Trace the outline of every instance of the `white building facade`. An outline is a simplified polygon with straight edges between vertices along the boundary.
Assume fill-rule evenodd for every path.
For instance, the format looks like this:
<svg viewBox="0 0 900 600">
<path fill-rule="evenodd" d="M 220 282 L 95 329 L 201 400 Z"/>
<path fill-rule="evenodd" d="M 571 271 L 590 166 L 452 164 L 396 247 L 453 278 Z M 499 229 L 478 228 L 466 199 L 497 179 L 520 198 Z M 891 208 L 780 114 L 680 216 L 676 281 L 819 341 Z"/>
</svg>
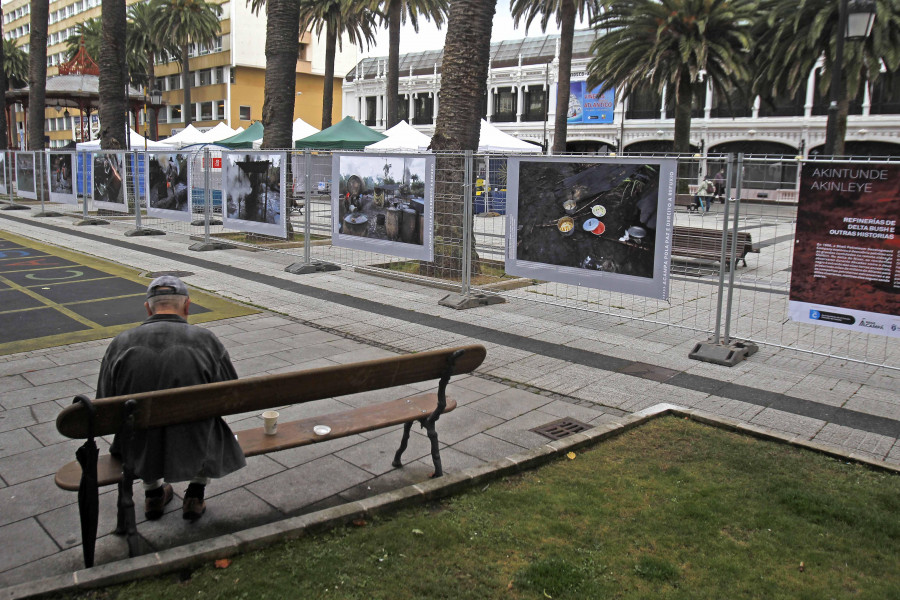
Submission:
<svg viewBox="0 0 900 600">
<path fill-rule="evenodd" d="M 818 91 L 817 73 L 814 69 L 798 96 L 769 102 L 759 98 L 731 97 L 731 105 L 716 96 L 708 83 L 698 84 L 691 128 L 691 145 L 700 154 L 734 152 L 807 156 L 820 153 L 824 144 L 828 99 Z M 557 89 L 559 35 L 548 35 L 493 43 L 483 115 L 509 134 L 543 147 L 552 147 Z M 672 99 L 648 89 L 637 91 L 624 101 L 617 90 L 601 99 L 591 98 L 570 101 L 567 150 L 573 152 L 642 152 L 671 150 L 674 118 Z M 874 86 L 866 85 L 851 105 L 846 137 L 847 153 L 872 156 L 900 155 L 900 77 L 884 77 Z M 402 55 L 400 59 L 400 116 L 425 133 L 432 135 L 439 105 L 441 50 Z M 343 89 L 343 116 L 349 115 L 376 129 L 385 130 L 387 57 L 363 59 L 347 74 Z M 571 77 L 573 88 L 585 87 L 593 30 L 575 32 Z"/>
</svg>

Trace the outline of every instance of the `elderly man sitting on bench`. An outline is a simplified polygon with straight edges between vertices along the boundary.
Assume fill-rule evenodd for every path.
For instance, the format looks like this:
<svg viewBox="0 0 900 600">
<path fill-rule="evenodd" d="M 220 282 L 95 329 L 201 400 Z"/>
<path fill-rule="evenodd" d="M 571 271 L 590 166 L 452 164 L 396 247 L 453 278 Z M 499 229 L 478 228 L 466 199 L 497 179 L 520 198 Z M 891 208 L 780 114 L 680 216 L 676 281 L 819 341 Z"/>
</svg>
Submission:
<svg viewBox="0 0 900 600">
<path fill-rule="evenodd" d="M 102 361 L 97 388 L 97 399 L 237 379 L 237 374 L 223 345 L 211 331 L 187 323 L 190 300 L 187 288 L 178 277 L 162 276 L 153 280 L 147 290 L 145 305 L 149 318 L 139 326 L 120 334 L 111 342 Z M 183 518 L 193 521 L 200 518 L 206 509 L 204 490 L 210 478 L 218 478 L 246 466 L 242 450 L 228 426 L 219 416 L 202 421 L 135 431 L 131 444 L 136 476 L 142 478 L 145 492 L 145 517 L 150 520 L 159 519 L 173 496 L 172 482 L 190 481 L 183 498 Z M 120 451 L 118 436 L 110 449 L 111 454 L 118 455 Z"/>
</svg>

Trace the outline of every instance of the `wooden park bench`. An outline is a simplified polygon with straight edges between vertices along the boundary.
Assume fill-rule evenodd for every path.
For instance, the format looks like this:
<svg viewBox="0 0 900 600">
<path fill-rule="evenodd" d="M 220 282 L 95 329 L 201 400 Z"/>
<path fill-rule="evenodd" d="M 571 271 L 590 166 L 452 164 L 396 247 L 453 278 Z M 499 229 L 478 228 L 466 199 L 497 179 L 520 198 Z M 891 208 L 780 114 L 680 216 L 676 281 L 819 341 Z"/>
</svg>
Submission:
<svg viewBox="0 0 900 600">
<path fill-rule="evenodd" d="M 718 262 L 721 258 L 723 231 L 716 229 L 674 226 L 673 233 L 672 255 L 706 260 Z M 751 252 L 759 253 L 759 249 L 753 247 L 751 235 L 746 232 L 738 232 L 735 260 L 741 260 L 746 267 L 746 255 Z M 730 259 L 733 234 L 729 230 L 727 240 L 726 257 Z M 730 269 L 731 265 L 726 263 L 726 267 Z"/>
<path fill-rule="evenodd" d="M 154 428 L 269 409 L 439 379 L 438 393 L 427 393 L 385 401 L 331 414 L 278 423 L 276 435 L 266 435 L 263 427 L 239 431 L 235 433 L 245 456 L 254 456 L 403 424 L 403 433 L 392 465 L 401 468 L 401 457 L 407 446 L 412 424 L 417 421 L 426 429 L 430 442 L 435 478 L 443 475 L 435 424 L 441 414 L 454 410 L 457 404 L 445 395 L 450 376 L 473 372 L 484 360 L 487 351 L 479 344 L 342 365 L 108 398 L 91 401 L 85 396 L 77 396 L 73 405 L 64 408 L 57 418 L 57 431 L 70 438 L 89 440 L 76 453 L 77 460 L 64 465 L 56 474 L 55 482 L 61 489 L 78 491 L 85 565 L 92 566 L 98 521 L 97 500 L 99 487 L 118 484 L 119 490 L 116 534 L 126 534 L 130 557 L 139 553 L 132 486 L 134 478 L 130 441 L 134 430 Z M 93 437 L 118 434 L 124 461 L 110 455 L 97 456 Z M 320 434 L 313 430 L 324 431 L 322 424 L 331 430 Z"/>
</svg>

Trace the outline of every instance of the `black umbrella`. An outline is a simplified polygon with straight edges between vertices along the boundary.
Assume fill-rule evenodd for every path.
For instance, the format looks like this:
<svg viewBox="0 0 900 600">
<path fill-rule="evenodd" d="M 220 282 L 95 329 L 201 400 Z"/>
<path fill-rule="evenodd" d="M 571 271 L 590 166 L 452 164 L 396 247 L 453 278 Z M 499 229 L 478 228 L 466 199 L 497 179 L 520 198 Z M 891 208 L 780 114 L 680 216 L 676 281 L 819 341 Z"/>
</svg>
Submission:
<svg viewBox="0 0 900 600">
<path fill-rule="evenodd" d="M 76 458 L 82 469 L 82 473 L 78 493 L 78 502 L 82 536 L 83 551 L 85 567 L 89 568 L 93 566 L 98 525 L 99 505 L 98 477 L 97 473 L 98 449 L 94 439 L 94 421 L 95 409 L 90 399 L 83 395 L 79 395 L 74 398 L 74 403 L 82 402 L 88 410 L 88 437 L 84 444 L 76 450 Z"/>
</svg>

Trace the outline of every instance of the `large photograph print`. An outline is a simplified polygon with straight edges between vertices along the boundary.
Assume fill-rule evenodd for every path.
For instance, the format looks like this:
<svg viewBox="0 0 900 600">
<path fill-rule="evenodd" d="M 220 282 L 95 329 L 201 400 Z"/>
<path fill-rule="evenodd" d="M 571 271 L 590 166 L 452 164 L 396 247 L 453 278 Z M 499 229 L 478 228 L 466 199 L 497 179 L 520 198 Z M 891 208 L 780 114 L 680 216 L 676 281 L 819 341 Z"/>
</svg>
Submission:
<svg viewBox="0 0 900 600">
<path fill-rule="evenodd" d="M 4 195 L 8 194 L 7 179 L 7 172 L 8 164 L 6 159 L 8 155 L 6 151 L 0 150 L 0 194 Z"/>
<path fill-rule="evenodd" d="M 73 160 L 74 154 L 70 152 L 51 152 L 47 155 L 48 167 L 47 176 L 50 193 L 50 201 L 77 204 L 77 198 L 74 186 L 74 177 Z"/>
<path fill-rule="evenodd" d="M 169 153 L 165 154 L 147 154 L 146 184 L 147 194 L 147 216 L 177 220 L 187 222 L 191 221 L 191 206 L 188 187 L 188 157 L 184 154 Z"/>
<path fill-rule="evenodd" d="M 507 206 L 508 247 L 506 273 L 536 279 L 590 287 L 661 299 L 668 298 L 676 164 L 674 160 L 658 160 L 619 158 L 557 157 L 527 158 L 509 158 Z"/>
<path fill-rule="evenodd" d="M 18 196 L 30 199 L 37 199 L 36 191 L 35 168 L 35 158 L 33 152 L 15 152 L 15 171 Z"/>
<path fill-rule="evenodd" d="M 224 170 L 223 179 L 225 202 L 223 221 L 224 227 L 242 231 L 287 238 L 285 211 L 285 155 L 281 153 L 255 152 L 225 153 L 223 164 Z"/>
<path fill-rule="evenodd" d="M 333 217 L 333 245 L 416 260 L 433 261 L 433 229 L 434 157 L 408 154 L 335 154 L 333 160 L 332 211 Z"/>
<path fill-rule="evenodd" d="M 117 212 L 128 213 L 128 208 L 126 197 L 126 170 L 124 166 L 124 153 L 94 153 L 93 158 L 93 196 L 94 206 L 98 209 L 103 209 Z"/>
<path fill-rule="evenodd" d="M 900 337 L 900 179 L 900 165 L 871 163 L 836 163 L 811 161 L 802 164 L 789 300 L 789 314 L 792 320 L 890 337 Z"/>
</svg>

